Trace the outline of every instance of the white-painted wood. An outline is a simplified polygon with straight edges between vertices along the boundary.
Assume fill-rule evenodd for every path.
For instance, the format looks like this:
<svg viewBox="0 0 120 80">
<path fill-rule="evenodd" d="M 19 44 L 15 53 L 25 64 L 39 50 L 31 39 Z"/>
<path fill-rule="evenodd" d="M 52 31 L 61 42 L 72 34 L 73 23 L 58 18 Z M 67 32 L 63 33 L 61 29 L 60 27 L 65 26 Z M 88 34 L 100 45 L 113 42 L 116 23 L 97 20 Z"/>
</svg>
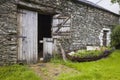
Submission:
<svg viewBox="0 0 120 80">
<path fill-rule="evenodd" d="M 66 26 L 68 27 L 63 27 L 58 31 L 61 32 L 69 32 L 70 30 L 70 26 Z M 58 28 L 59 27 L 53 27 L 52 31 L 53 31 L 54 34 L 55 32 Z"/>
<path fill-rule="evenodd" d="M 101 48 L 98 46 L 86 46 L 87 50 L 99 50 Z"/>
<path fill-rule="evenodd" d="M 43 38 L 43 57 L 44 59 L 49 56 L 52 56 L 53 48 L 53 39 L 51 38 Z"/>
<path fill-rule="evenodd" d="M 23 13 L 20 13 L 19 18 L 20 16 L 19 20 L 20 18 L 19 22 L 20 20 L 20 27 L 19 25 L 20 29 L 20 32 L 19 37 L 20 35 L 19 40 L 19 49 L 18 60 L 23 60 L 27 61 L 28 65 L 30 63 L 36 63 L 37 61 L 37 52 L 38 54 L 37 50 L 38 52 L 37 47 L 37 22 L 38 24 L 37 20 L 38 22 L 37 17 L 37 12 L 35 12 L 27 10 L 19 10 Z"/>
<path fill-rule="evenodd" d="M 68 17 L 70 16 L 60 16 L 60 14 L 53 16 L 53 20 L 52 25 L 53 26 L 52 30 L 53 34 L 60 26 L 58 25 L 63 24 L 61 25 L 62 27 L 58 30 L 61 32 L 71 31 L 70 30 L 71 20 L 72 19 Z"/>
</svg>

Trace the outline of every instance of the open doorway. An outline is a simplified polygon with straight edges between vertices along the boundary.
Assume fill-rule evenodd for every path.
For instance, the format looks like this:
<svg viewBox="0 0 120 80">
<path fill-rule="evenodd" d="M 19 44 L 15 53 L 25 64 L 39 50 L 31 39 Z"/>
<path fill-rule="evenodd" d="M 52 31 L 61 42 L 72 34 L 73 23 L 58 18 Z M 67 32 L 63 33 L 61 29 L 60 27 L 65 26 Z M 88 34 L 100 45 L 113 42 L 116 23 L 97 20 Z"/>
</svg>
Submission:
<svg viewBox="0 0 120 80">
<path fill-rule="evenodd" d="M 51 38 L 52 37 L 51 33 L 53 32 L 51 32 L 52 22 L 52 18 L 53 16 L 52 15 L 48 15 L 38 14 L 38 58 L 39 60 L 42 56 L 43 58 L 43 38 Z"/>
<path fill-rule="evenodd" d="M 103 46 L 107 46 L 107 35 L 109 31 L 107 30 L 103 30 Z"/>
</svg>

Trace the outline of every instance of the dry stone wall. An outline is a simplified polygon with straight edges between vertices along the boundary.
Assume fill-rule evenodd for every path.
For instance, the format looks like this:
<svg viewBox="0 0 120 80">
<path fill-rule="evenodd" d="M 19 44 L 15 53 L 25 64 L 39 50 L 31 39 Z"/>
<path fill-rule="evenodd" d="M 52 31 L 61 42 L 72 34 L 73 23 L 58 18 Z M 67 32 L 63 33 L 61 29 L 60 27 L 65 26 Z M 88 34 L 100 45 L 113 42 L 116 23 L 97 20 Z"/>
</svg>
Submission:
<svg viewBox="0 0 120 80">
<path fill-rule="evenodd" d="M 101 42 L 100 38 L 101 30 L 104 28 L 112 30 L 114 27 L 114 25 L 119 24 L 119 16 L 113 13 L 109 12 L 105 10 L 97 9 L 99 8 L 92 7 L 88 5 L 76 3 L 77 4 L 70 2 L 68 2 L 67 5 L 68 5 L 67 8 L 63 9 L 63 12 L 68 12 L 69 15 L 69 12 L 72 16 L 71 23 L 71 37 L 68 42 L 68 43 L 66 42 L 63 43 L 65 49 L 68 50 L 87 49 L 86 48 L 86 46 L 100 46 Z M 65 10 L 66 9 L 68 10 Z M 69 47 L 68 45 L 69 44 Z M 68 46 L 65 46 L 66 45 Z"/>
<path fill-rule="evenodd" d="M 17 23 L 17 18 L 16 9 L 16 5 L 14 5 L 10 0 L 2 3 L 1 2 L 0 9 L 0 65 L 7 65 L 16 63 L 17 57 L 17 41 L 16 37 L 18 36 L 16 36 L 17 32 L 17 25 L 16 27 Z"/>
<path fill-rule="evenodd" d="M 62 44 L 65 50 L 74 50 L 79 49 L 86 48 L 87 45 L 94 45 L 98 46 L 100 45 L 100 41 L 99 37 L 100 33 L 103 28 L 108 28 L 112 29 L 113 28 L 113 24 L 118 24 L 119 20 L 119 16 L 110 12 L 86 5 L 87 4 L 77 3 L 73 2 L 73 0 L 16 0 L 0 0 L 0 65 L 6 65 L 13 64 L 17 62 L 17 60 L 18 50 L 17 52 L 18 46 L 17 42 L 18 40 L 18 35 L 16 35 L 20 32 L 18 32 L 17 15 L 19 11 L 17 11 L 17 6 L 19 2 L 20 1 L 26 2 L 32 5 L 39 5 L 40 7 L 42 6 L 45 8 L 53 8 L 57 15 L 58 13 L 61 15 L 67 16 L 71 16 L 71 24 L 70 28 L 71 32 L 70 34 L 72 36 L 68 39 L 62 39 Z M 26 8 L 24 5 L 22 8 Z M 16 3 L 15 1 L 16 1 L 18 2 Z M 38 11 L 40 10 L 35 10 Z M 28 9 L 30 9 L 29 7 Z"/>
</svg>

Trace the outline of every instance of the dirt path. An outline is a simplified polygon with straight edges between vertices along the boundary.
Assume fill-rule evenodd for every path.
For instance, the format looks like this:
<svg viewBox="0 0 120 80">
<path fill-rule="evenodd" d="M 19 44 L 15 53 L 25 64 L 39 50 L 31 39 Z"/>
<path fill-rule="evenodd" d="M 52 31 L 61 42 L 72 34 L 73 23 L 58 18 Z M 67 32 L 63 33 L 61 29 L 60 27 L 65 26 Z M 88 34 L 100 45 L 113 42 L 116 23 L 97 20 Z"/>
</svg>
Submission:
<svg viewBox="0 0 120 80">
<path fill-rule="evenodd" d="M 41 63 L 34 65 L 30 65 L 30 66 L 42 79 L 43 80 L 56 80 L 54 79 L 60 75 L 60 74 L 67 73 L 77 73 L 79 72 L 71 68 L 67 67 L 63 65 L 51 63 Z"/>
</svg>

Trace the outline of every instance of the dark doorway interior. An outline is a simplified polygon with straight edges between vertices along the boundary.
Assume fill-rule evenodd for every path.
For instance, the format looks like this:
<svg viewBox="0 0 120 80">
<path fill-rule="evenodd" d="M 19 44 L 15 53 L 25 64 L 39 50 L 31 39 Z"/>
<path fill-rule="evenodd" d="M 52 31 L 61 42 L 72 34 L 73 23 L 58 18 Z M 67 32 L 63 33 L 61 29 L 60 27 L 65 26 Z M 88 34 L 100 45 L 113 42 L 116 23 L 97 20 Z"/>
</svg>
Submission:
<svg viewBox="0 0 120 80">
<path fill-rule="evenodd" d="M 108 30 L 104 30 L 103 33 L 103 46 L 107 46 L 107 36 Z"/>
<path fill-rule="evenodd" d="M 52 17 L 53 16 L 49 15 L 38 14 L 38 58 L 39 60 L 42 56 L 43 58 L 43 43 L 40 42 L 43 41 L 43 38 L 51 38 L 51 30 L 52 24 L 51 26 L 52 21 Z"/>
</svg>

